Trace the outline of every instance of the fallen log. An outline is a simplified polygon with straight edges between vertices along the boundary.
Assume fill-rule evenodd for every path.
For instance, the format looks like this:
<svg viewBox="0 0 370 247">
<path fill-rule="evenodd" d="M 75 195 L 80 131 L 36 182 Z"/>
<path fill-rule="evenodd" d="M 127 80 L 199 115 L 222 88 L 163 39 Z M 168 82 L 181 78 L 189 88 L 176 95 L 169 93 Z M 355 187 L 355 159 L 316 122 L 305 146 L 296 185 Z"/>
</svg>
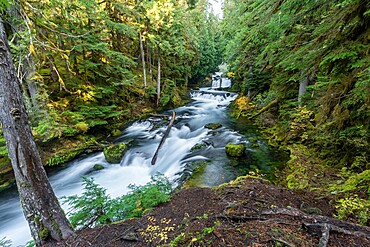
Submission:
<svg viewBox="0 0 370 247">
<path fill-rule="evenodd" d="M 165 132 L 163 137 L 162 138 L 154 155 L 151 161 L 151 164 L 154 165 L 155 165 L 158 155 L 158 153 L 160 149 L 164 143 L 170 132 L 172 126 L 174 122 L 176 116 L 176 112 L 174 111 L 172 111 L 172 117 L 168 126 Z"/>
<path fill-rule="evenodd" d="M 278 104 L 279 103 L 279 99 L 277 98 L 271 102 L 266 106 L 261 109 L 255 114 L 253 116 L 249 117 L 250 120 L 253 119 L 258 116 L 262 113 L 268 110 L 272 107 Z"/>
</svg>

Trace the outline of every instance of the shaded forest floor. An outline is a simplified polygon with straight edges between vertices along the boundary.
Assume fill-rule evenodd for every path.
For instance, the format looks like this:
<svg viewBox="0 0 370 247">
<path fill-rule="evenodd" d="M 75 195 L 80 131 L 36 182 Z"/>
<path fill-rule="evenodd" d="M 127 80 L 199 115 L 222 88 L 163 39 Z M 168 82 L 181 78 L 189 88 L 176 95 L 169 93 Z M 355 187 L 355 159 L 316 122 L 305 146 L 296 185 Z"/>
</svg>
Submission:
<svg viewBox="0 0 370 247">
<path fill-rule="evenodd" d="M 241 177 L 236 180 L 213 189 L 196 187 L 184 190 L 174 194 L 171 200 L 150 211 L 146 212 L 142 218 L 128 220 L 92 229 L 86 229 L 64 243 L 51 244 L 47 246 L 174 246 L 313 246 L 370 246 L 370 228 L 331 218 L 334 211 L 327 198 L 322 198 L 318 195 L 307 191 L 291 190 L 275 186 L 264 180 L 247 177 Z"/>
</svg>

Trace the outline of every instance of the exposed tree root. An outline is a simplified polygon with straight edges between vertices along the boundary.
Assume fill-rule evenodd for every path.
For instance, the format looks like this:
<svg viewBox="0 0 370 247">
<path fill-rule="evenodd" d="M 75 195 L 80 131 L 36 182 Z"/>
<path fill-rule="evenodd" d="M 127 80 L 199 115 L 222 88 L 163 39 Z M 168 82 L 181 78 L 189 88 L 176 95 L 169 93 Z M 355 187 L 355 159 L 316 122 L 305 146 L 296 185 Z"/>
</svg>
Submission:
<svg viewBox="0 0 370 247">
<path fill-rule="evenodd" d="M 298 218 L 303 221 L 303 228 L 307 230 L 309 233 L 314 234 L 320 236 L 319 247 L 326 247 L 329 241 L 330 231 L 358 237 L 364 237 L 370 240 L 370 227 L 362 226 L 332 218 L 324 216 L 318 215 L 313 215 L 307 214 L 295 208 L 274 208 L 274 209 L 263 211 L 260 215 L 277 215 L 275 214 L 291 216 Z M 306 220 L 315 223 L 310 223 L 305 221 Z"/>
</svg>

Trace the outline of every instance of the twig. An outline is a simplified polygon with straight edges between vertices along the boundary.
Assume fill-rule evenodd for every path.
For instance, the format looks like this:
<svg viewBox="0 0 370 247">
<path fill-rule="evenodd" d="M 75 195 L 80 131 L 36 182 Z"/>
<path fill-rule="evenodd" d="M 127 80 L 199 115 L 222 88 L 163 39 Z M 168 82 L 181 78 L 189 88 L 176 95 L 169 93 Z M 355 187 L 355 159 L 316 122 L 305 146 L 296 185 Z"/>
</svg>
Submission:
<svg viewBox="0 0 370 247">
<path fill-rule="evenodd" d="M 94 239 L 95 242 L 96 240 L 99 236 L 100 236 L 104 229 L 103 227 L 99 232 Z"/>
<path fill-rule="evenodd" d="M 284 246 L 291 247 L 296 246 L 294 245 L 289 243 L 281 239 L 280 239 L 273 238 L 267 241 L 268 242 L 278 242 L 284 245 Z"/>
<path fill-rule="evenodd" d="M 132 228 L 133 230 L 134 226 L 129 227 L 126 231 L 125 231 L 113 240 L 115 241 L 120 240 L 123 236 L 127 234 L 127 232 L 129 232 Z"/>
<path fill-rule="evenodd" d="M 253 216 L 249 217 L 245 216 L 241 216 L 233 215 L 229 216 L 223 215 L 220 215 L 215 217 L 216 218 L 220 218 L 230 220 L 235 222 L 250 221 L 266 221 L 269 219 L 265 218 L 261 218 L 260 216 Z"/>
</svg>

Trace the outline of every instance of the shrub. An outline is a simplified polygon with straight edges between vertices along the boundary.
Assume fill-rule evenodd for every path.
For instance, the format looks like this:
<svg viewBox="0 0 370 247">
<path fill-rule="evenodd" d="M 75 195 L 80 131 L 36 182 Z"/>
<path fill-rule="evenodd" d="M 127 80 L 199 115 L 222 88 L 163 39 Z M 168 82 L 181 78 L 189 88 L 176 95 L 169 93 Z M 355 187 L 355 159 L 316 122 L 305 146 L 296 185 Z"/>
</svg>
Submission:
<svg viewBox="0 0 370 247">
<path fill-rule="evenodd" d="M 113 199 L 107 194 L 105 189 L 94 183 L 94 179 L 83 177 L 83 182 L 84 190 L 81 196 L 74 195 L 67 197 L 62 197 L 63 203 L 68 203 L 70 206 L 70 210 L 67 214 L 69 217 L 71 224 L 77 229 L 83 229 L 87 227 L 93 227 L 98 225 L 107 224 L 116 221 L 134 217 L 140 217 L 146 209 L 154 207 L 160 203 L 168 201 L 172 190 L 171 184 L 167 178 L 160 174 L 157 174 L 151 178 L 151 181 L 144 185 L 130 185 L 128 186 L 130 190 L 126 195 Z"/>
<path fill-rule="evenodd" d="M 337 211 L 337 215 L 336 215 L 339 219 L 346 220 L 350 219 L 351 218 L 355 218 L 357 222 L 355 223 L 359 223 L 363 225 L 367 225 L 369 223 L 370 217 L 370 201 L 360 198 L 355 193 L 355 195 L 345 198 L 341 199 L 336 202 L 340 203 L 336 205 Z"/>
</svg>

